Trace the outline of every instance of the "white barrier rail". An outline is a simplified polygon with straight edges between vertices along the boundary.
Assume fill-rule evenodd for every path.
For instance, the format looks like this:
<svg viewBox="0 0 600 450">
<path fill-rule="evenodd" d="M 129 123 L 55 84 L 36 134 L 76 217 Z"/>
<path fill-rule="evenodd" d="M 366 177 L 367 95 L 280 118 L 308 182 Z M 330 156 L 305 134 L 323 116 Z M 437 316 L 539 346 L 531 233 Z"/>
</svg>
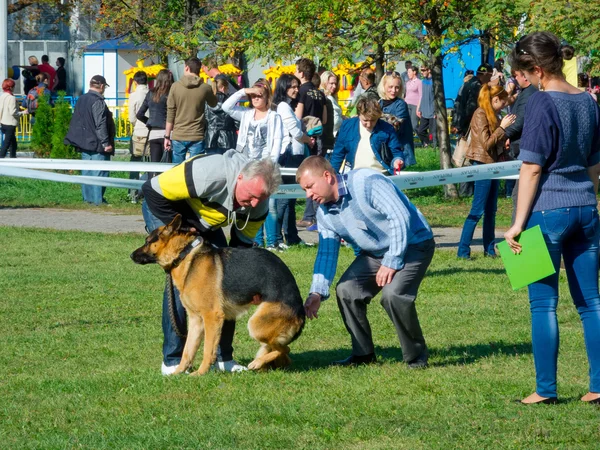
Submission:
<svg viewBox="0 0 600 450">
<path fill-rule="evenodd" d="M 141 180 L 131 180 L 119 178 L 99 177 L 82 176 L 58 174 L 53 172 L 46 172 L 38 170 L 25 169 L 17 167 L 9 167 L 0 164 L 0 176 L 16 177 L 51 181 L 78 184 L 82 184 L 131 189 L 139 189 L 145 181 Z"/>
<path fill-rule="evenodd" d="M 174 164 L 100 161 L 60 160 L 33 159 L 8 159 L 0 160 L 0 176 L 8 176 L 80 184 L 84 184 L 131 189 L 139 189 L 144 182 L 140 180 L 133 180 L 117 178 L 81 176 L 60 174 L 38 170 L 34 170 L 30 168 L 49 170 L 89 170 L 157 172 L 168 170 Z M 518 178 L 521 161 L 507 162 L 466 167 L 462 168 L 424 172 L 404 172 L 399 175 L 390 177 L 401 190 L 488 179 L 507 178 Z M 281 185 L 274 198 L 302 198 L 305 194 L 298 184 Z M 297 169 L 282 169 L 282 175 L 294 175 Z"/>
<path fill-rule="evenodd" d="M 0 159 L 0 166 L 15 167 L 30 169 L 53 170 L 99 170 L 113 172 L 121 171 L 124 172 L 148 172 L 161 173 L 175 166 L 175 164 L 169 163 L 133 162 L 79 160 L 57 159 L 25 158 L 14 158 L 12 159 Z M 296 169 L 290 168 L 281 168 L 282 175 L 295 175 Z"/>
</svg>

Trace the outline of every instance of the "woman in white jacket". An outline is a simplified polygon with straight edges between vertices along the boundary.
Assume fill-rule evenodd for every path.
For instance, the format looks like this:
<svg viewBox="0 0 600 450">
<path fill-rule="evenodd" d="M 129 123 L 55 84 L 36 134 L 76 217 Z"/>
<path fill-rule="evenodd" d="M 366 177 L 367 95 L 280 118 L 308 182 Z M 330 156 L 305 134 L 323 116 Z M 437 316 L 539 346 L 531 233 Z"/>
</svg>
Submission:
<svg viewBox="0 0 600 450">
<path fill-rule="evenodd" d="M 273 101 L 273 106 L 282 119 L 284 131 L 282 154 L 279 160 L 280 166 L 288 168 L 297 168 L 305 158 L 305 144 L 313 145 L 315 141 L 303 132 L 301 120 L 295 115 L 295 105 L 301 83 L 298 78 L 290 74 L 282 74 L 277 81 Z M 290 245 L 304 244 L 298 234 L 296 223 L 295 209 L 296 199 L 281 199 L 276 201 L 277 214 L 276 233 L 277 248 L 284 249 Z M 296 183 L 294 176 L 287 177 L 283 176 L 284 184 L 292 184 Z M 283 243 L 282 228 L 285 235 L 287 246 Z"/>
<path fill-rule="evenodd" d="M 236 150 L 244 153 L 253 160 L 268 158 L 277 163 L 282 152 L 283 127 L 282 119 L 276 112 L 271 110 L 271 89 L 267 82 L 259 81 L 250 88 L 242 89 L 231 95 L 222 105 L 222 110 L 240 123 L 237 141 Z M 261 227 L 255 238 L 255 245 L 262 247 L 264 243 L 263 237 L 266 229 L 266 248 L 274 251 L 277 247 L 276 236 L 276 220 L 277 212 L 275 199 L 269 199 L 269 212 L 264 227 Z M 244 97 L 249 97 L 251 104 L 251 108 L 236 105 Z"/>
<path fill-rule="evenodd" d="M 5 79 L 2 84 L 2 94 L 0 94 L 0 120 L 1 128 L 4 138 L 0 153 L 0 158 L 4 158 L 10 148 L 10 158 L 16 158 L 17 145 L 16 132 L 18 124 L 18 118 L 21 114 L 17 105 L 17 101 L 13 94 L 15 83 L 12 79 Z"/>
<path fill-rule="evenodd" d="M 231 95 L 222 105 L 222 109 L 240 124 L 236 150 L 246 153 L 251 160 L 269 158 L 277 162 L 282 149 L 283 127 L 281 118 L 276 112 L 271 110 L 271 90 L 266 82 L 257 82 L 250 88 L 242 89 Z M 252 107 L 245 107 L 237 105 L 244 97 L 249 97 Z"/>
</svg>

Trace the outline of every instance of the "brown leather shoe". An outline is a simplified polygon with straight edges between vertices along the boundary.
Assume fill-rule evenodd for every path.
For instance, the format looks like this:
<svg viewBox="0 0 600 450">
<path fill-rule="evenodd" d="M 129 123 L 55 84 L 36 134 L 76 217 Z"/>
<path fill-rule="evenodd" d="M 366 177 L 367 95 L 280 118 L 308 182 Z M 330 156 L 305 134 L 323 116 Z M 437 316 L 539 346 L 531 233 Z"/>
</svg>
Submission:
<svg viewBox="0 0 600 450">
<path fill-rule="evenodd" d="M 314 224 L 315 223 L 314 221 L 300 220 L 296 222 L 297 227 L 300 227 L 305 228 L 310 226 Z"/>
</svg>

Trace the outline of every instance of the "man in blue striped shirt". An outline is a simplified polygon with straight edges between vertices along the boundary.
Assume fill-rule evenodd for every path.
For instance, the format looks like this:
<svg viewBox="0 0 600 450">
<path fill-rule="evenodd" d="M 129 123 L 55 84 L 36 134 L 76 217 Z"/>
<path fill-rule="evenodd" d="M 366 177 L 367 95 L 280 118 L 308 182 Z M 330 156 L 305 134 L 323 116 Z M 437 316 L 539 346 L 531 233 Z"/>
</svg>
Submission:
<svg viewBox="0 0 600 450">
<path fill-rule="evenodd" d="M 309 198 L 320 204 L 317 214 L 319 234 L 319 247 L 314 269 L 312 285 L 305 306 L 308 319 L 316 318 L 321 302 L 329 296 L 330 285 L 335 275 L 341 238 L 359 250 L 357 257 L 340 279 L 336 288 L 338 305 L 346 327 L 352 338 L 352 356 L 333 364 L 345 366 L 371 363 L 376 361 L 370 326 L 365 310 L 373 297 L 382 292 L 381 303 L 395 326 L 401 344 L 404 360 L 412 368 L 427 367 L 428 351 L 418 319 L 415 302 L 419 286 L 432 259 L 435 247 L 432 231 L 424 217 L 390 179 L 370 169 L 357 169 L 344 176 L 337 175 L 328 161 L 321 157 L 310 156 L 298 168 L 296 179 Z"/>
</svg>

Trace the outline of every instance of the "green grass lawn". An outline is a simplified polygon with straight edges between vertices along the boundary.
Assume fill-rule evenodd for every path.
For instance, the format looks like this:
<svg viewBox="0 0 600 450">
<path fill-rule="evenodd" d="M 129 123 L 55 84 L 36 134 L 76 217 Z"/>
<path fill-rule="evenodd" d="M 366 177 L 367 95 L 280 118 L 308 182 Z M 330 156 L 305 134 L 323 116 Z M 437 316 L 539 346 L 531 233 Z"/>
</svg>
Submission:
<svg viewBox="0 0 600 450">
<path fill-rule="evenodd" d="M 418 309 L 431 354 L 429 370 L 411 371 L 402 363 L 395 331 L 376 298 L 368 310 L 380 363 L 356 369 L 327 367 L 331 361 L 347 356 L 351 345 L 334 300 L 324 303 L 319 319 L 308 323 L 298 341 L 292 344 L 293 367 L 286 371 L 163 378 L 160 374 L 161 352 L 161 297 L 164 275 L 159 267 L 133 265 L 128 254 L 142 243 L 143 236 L 0 228 L 3 246 L 0 283 L 0 330 L 0 448 L 189 449 L 273 449 L 296 448 L 325 449 L 393 449 L 598 448 L 600 410 L 577 401 L 588 389 L 588 368 L 579 318 L 569 298 L 563 275 L 559 319 L 561 330 L 561 354 L 559 362 L 559 405 L 526 407 L 513 402 L 535 390 L 527 293 L 511 291 L 501 261 L 476 256 L 472 261 L 458 261 L 450 251 L 438 251 L 420 290 Z M 309 288 L 315 249 L 297 249 L 281 255 L 295 275 L 304 296 Z M 238 321 L 234 356 L 243 363 L 251 362 L 258 346 L 247 334 L 245 318 Z M 352 260 L 351 251 L 343 250 L 338 275 Z"/>
<path fill-rule="evenodd" d="M 0 176 L 0 205 L 11 207 L 57 207 L 71 209 L 97 209 L 98 207 L 84 204 L 81 197 L 81 190 L 79 185 L 44 181 L 4 177 Z M 442 186 L 425 188 L 406 190 L 407 195 L 424 214 L 432 226 L 439 226 L 462 227 L 471 205 L 471 198 L 461 199 L 448 199 L 444 195 Z M 141 214 L 141 206 L 130 203 L 125 189 L 107 188 L 106 197 L 110 205 L 100 207 L 115 212 L 126 214 Z M 418 164 L 408 170 L 420 171 L 439 170 L 439 150 L 418 148 L 416 152 Z M 502 198 L 498 201 L 497 225 L 500 229 L 510 227 L 512 209 L 512 201 Z M 297 214 L 300 218 L 304 207 L 304 201 L 298 202 Z M 120 172 L 114 172 L 110 176 L 124 178 L 129 174 Z M 127 157 L 120 157 L 119 160 L 127 160 Z"/>
</svg>

